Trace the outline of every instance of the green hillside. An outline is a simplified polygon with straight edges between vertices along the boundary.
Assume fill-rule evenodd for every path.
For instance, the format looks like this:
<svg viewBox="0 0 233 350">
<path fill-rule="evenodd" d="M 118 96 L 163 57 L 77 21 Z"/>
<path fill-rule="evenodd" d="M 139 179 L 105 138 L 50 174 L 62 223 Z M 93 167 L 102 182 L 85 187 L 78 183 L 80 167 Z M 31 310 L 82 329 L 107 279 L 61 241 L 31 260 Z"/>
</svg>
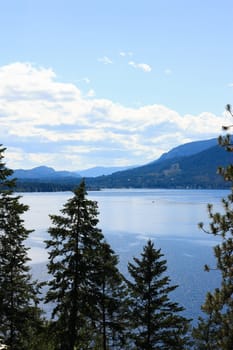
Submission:
<svg viewBox="0 0 233 350">
<path fill-rule="evenodd" d="M 146 165 L 122 171 L 115 172 L 111 175 L 100 176 L 92 178 L 90 177 L 85 179 L 86 183 L 88 189 L 115 188 L 190 188 L 194 189 L 203 188 L 213 189 L 220 188 L 226 188 L 228 185 L 216 171 L 221 166 L 225 166 L 233 162 L 233 155 L 218 145 L 215 145 L 197 153 L 187 156 L 168 158 L 162 158 Z M 20 178 L 17 182 L 17 191 L 66 191 L 73 190 L 80 182 L 81 178 L 69 176 L 62 177 L 60 176 L 56 178 L 40 178 L 34 179 Z"/>
<path fill-rule="evenodd" d="M 124 187 L 129 188 L 223 188 L 228 185 L 223 181 L 221 176 L 217 172 L 218 166 L 224 166 L 232 162 L 233 156 L 218 145 L 188 157 L 181 157 L 154 162 L 134 169 L 115 173 L 109 176 L 103 176 L 93 179 L 86 179 L 87 183 L 90 187 L 94 185 L 99 187 L 116 188 Z"/>
</svg>

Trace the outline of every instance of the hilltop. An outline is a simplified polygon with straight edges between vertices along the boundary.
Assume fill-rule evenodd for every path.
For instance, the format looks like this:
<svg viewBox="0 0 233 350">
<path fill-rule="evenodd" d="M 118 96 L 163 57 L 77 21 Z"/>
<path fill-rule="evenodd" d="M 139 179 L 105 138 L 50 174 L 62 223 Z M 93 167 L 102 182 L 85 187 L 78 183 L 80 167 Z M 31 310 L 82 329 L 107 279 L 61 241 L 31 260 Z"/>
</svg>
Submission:
<svg viewBox="0 0 233 350">
<path fill-rule="evenodd" d="M 211 188 L 224 188 L 228 186 L 217 172 L 218 167 L 227 165 L 232 162 L 232 155 L 217 144 L 217 139 L 192 142 L 178 146 L 163 154 L 160 158 L 149 163 L 141 166 L 130 167 L 125 169 L 118 167 L 113 167 L 109 168 L 103 167 L 88 169 L 81 172 L 55 171 L 54 169 L 46 167 L 40 167 L 29 170 L 17 169 L 14 174 L 18 181 L 18 189 L 22 191 L 48 191 L 71 190 L 79 184 L 82 175 L 86 174 L 85 178 L 88 189 L 113 188 Z M 97 176 L 98 171 L 104 175 Z M 93 173 L 93 177 L 87 176 Z"/>
</svg>

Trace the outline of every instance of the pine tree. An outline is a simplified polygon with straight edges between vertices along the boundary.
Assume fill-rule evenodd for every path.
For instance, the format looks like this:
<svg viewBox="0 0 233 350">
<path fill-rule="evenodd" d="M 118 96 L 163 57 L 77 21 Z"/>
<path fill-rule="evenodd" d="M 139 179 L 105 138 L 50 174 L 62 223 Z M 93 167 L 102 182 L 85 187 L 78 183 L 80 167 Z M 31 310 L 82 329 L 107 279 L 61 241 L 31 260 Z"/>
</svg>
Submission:
<svg viewBox="0 0 233 350">
<path fill-rule="evenodd" d="M 131 349 L 143 350 L 162 349 L 187 349 L 188 341 L 187 333 L 188 331 L 188 320 L 178 314 L 185 309 L 169 299 L 169 294 L 177 288 L 177 286 L 170 286 L 170 278 L 164 275 L 166 268 L 166 260 L 162 260 L 163 255 L 160 249 L 156 250 L 151 240 L 149 240 L 143 249 L 140 259 L 134 257 L 134 263 L 128 263 L 128 269 L 131 279 L 127 281 L 129 290 L 129 319 L 131 322 L 130 329 L 132 341 Z"/>
<path fill-rule="evenodd" d="M 96 308 L 97 296 L 95 292 L 99 267 L 101 246 L 104 238 L 101 230 L 97 228 L 98 218 L 97 203 L 86 198 L 85 182 L 81 182 L 79 186 L 74 192 L 74 196 L 68 200 L 61 211 L 61 215 L 51 215 L 53 226 L 49 228 L 51 240 L 46 241 L 49 252 L 49 256 L 48 271 L 53 277 L 49 283 L 49 290 L 46 298 L 46 302 L 54 302 L 54 306 L 51 318 L 55 319 L 54 328 L 57 333 L 58 348 L 64 350 L 82 349 L 86 349 L 93 344 L 93 334 L 95 333 L 96 317 Z"/>
<path fill-rule="evenodd" d="M 37 294 L 39 287 L 31 278 L 28 253 L 28 248 L 26 248 L 24 242 L 32 231 L 28 230 L 24 227 L 24 222 L 21 217 L 29 207 L 19 202 L 20 196 L 15 196 L 13 192 L 15 184 L 15 180 L 10 178 L 14 171 L 7 169 L 3 161 L 5 148 L 0 145 L 0 336 L 3 340 L 3 343 L 8 345 L 8 349 L 13 350 L 27 350 L 31 349 L 31 340 L 36 336 L 37 328 L 40 323 L 40 311 L 37 305 L 38 301 Z"/>
<path fill-rule="evenodd" d="M 96 298 L 95 318 L 97 334 L 95 339 L 99 339 L 98 350 L 102 349 L 104 350 L 111 349 L 118 350 L 125 349 L 126 343 L 125 329 L 126 325 L 125 321 L 126 307 L 125 303 L 126 297 L 126 286 L 123 277 L 118 269 L 118 257 L 107 242 L 103 242 L 100 248 L 99 255 L 98 267 L 93 288 Z"/>
<path fill-rule="evenodd" d="M 208 292 L 206 298 L 205 302 L 202 307 L 205 317 L 200 317 L 198 325 L 193 332 L 194 337 L 196 340 L 196 349 L 219 350 L 229 350 L 233 349 L 233 165 L 229 164 L 226 168 L 219 168 L 219 172 L 223 177 L 231 186 L 230 194 L 227 197 L 222 199 L 223 212 L 214 212 L 213 206 L 209 204 L 208 209 L 210 220 L 209 229 L 205 229 L 201 222 L 200 227 L 207 233 L 219 237 L 220 243 L 214 247 L 214 254 L 216 258 L 216 267 L 205 266 L 206 271 L 217 270 L 221 273 L 221 286 L 212 292 Z M 233 151 L 233 147 L 231 143 L 232 138 L 229 134 L 224 137 L 220 137 L 219 142 L 221 146 L 225 147 L 226 151 Z M 233 118 L 230 104 L 226 108 Z M 226 130 L 230 127 L 224 126 L 223 129 Z"/>
</svg>

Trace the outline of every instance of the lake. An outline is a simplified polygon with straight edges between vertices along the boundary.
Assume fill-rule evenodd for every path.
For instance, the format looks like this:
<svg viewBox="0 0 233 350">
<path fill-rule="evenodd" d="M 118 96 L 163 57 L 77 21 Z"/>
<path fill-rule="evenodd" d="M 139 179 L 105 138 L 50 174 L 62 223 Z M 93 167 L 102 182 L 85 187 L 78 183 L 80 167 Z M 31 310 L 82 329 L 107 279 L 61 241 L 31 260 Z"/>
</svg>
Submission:
<svg viewBox="0 0 233 350">
<path fill-rule="evenodd" d="M 98 202 L 99 214 L 99 228 L 101 228 L 107 240 L 120 258 L 120 270 L 127 276 L 127 263 L 132 260 L 132 256 L 139 256 L 146 241 L 150 238 L 154 241 L 156 248 L 161 248 L 167 262 L 168 269 L 167 273 L 171 279 L 171 283 L 180 285 L 173 294 L 174 299 L 180 303 L 186 308 L 185 315 L 196 320 L 200 313 L 200 306 L 203 302 L 207 291 L 212 290 L 219 285 L 219 275 L 217 271 L 204 272 L 203 265 L 208 264 L 214 266 L 215 261 L 213 253 L 213 248 L 218 242 L 217 238 L 202 232 L 198 227 L 198 222 L 204 222 L 208 228 L 209 220 L 207 210 L 207 203 L 214 204 L 214 211 L 222 211 L 221 198 L 226 197 L 229 191 L 225 190 L 172 190 L 168 189 L 142 190 L 121 190 L 112 190 L 92 191 L 88 193 L 88 198 Z M 32 260 L 32 266 L 33 274 L 40 279 L 46 279 L 46 263 L 47 257 L 44 240 L 48 238 L 47 230 L 51 223 L 48 214 L 58 214 L 67 200 L 72 196 L 72 192 L 58 192 L 54 193 L 23 193 L 21 201 L 29 205 L 30 209 L 24 216 L 26 227 L 35 230 L 28 239 L 27 244 L 31 248 L 29 254 Z"/>
</svg>

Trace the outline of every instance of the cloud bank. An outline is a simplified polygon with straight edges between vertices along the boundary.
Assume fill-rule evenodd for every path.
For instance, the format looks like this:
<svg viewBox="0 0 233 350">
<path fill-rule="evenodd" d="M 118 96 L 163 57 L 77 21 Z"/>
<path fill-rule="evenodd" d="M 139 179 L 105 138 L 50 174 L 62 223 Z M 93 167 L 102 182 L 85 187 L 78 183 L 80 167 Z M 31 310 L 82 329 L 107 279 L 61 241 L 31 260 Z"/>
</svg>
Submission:
<svg viewBox="0 0 233 350">
<path fill-rule="evenodd" d="M 218 136 L 221 132 L 221 127 L 223 123 L 223 116 L 217 116 L 206 111 L 199 115 L 183 115 L 162 105 L 148 105 L 138 108 L 132 108 L 118 104 L 106 99 L 96 99 L 94 90 L 90 87 L 88 95 L 83 95 L 81 90 L 74 84 L 59 82 L 54 71 L 47 68 L 34 66 L 29 63 L 19 63 L 19 62 L 0 67 L 0 141 L 7 149 L 7 165 L 12 168 L 30 168 L 41 165 L 51 166 L 56 169 L 79 170 L 98 165 L 109 166 L 143 164 L 156 159 L 163 153 L 176 146 L 194 140 L 200 140 Z"/>
</svg>

